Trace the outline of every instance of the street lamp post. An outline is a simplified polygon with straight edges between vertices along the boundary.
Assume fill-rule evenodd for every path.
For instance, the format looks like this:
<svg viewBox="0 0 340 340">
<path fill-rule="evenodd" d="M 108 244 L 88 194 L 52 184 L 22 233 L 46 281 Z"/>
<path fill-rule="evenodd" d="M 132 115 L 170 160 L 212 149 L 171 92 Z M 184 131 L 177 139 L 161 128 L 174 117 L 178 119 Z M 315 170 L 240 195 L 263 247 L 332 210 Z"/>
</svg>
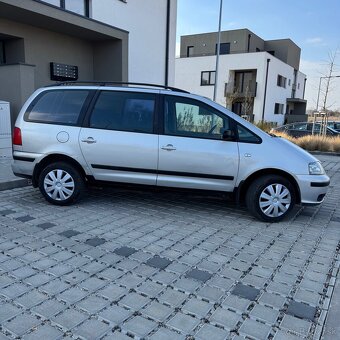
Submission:
<svg viewBox="0 0 340 340">
<path fill-rule="evenodd" d="M 216 58 L 215 77 L 214 92 L 213 96 L 213 100 L 216 101 L 217 88 L 218 78 L 218 72 L 219 60 L 220 52 L 221 34 L 221 28 L 222 14 L 223 4 L 223 0 L 220 0 L 219 20 L 218 37 Z"/>
</svg>

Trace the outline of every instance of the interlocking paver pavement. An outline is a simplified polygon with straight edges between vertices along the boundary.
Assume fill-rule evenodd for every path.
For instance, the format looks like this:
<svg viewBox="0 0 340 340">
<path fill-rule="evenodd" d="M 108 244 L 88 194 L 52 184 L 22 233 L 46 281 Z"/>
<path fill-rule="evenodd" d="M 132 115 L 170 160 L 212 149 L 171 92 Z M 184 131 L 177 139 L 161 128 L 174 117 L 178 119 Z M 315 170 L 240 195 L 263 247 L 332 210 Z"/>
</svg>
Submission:
<svg viewBox="0 0 340 340">
<path fill-rule="evenodd" d="M 85 198 L 76 205 L 68 207 L 56 207 L 45 202 L 37 190 L 29 187 L 0 192 L 0 338 L 89 339 L 140 339 L 236 339 L 240 338 L 275 339 L 319 338 L 326 318 L 339 266 L 340 216 L 340 159 L 335 157 L 324 157 L 324 166 L 333 180 L 324 203 L 318 207 L 297 208 L 289 219 L 276 224 L 263 223 L 256 220 L 244 209 L 220 199 L 187 194 L 107 188 L 90 188 Z"/>
</svg>

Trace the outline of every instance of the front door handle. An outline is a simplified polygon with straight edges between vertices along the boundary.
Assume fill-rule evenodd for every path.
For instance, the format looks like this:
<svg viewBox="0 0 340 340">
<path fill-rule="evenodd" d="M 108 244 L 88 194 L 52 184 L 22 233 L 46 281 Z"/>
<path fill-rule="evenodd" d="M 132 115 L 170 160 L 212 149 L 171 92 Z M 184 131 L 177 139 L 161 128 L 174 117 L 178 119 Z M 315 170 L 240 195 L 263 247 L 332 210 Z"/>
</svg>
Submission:
<svg viewBox="0 0 340 340">
<path fill-rule="evenodd" d="M 169 151 L 173 151 L 177 149 L 171 144 L 167 144 L 166 146 L 162 146 L 161 149 L 164 150 Z"/>
<path fill-rule="evenodd" d="M 93 144 L 97 142 L 93 137 L 87 137 L 87 139 L 80 140 L 82 141 L 82 142 L 90 144 Z"/>
</svg>

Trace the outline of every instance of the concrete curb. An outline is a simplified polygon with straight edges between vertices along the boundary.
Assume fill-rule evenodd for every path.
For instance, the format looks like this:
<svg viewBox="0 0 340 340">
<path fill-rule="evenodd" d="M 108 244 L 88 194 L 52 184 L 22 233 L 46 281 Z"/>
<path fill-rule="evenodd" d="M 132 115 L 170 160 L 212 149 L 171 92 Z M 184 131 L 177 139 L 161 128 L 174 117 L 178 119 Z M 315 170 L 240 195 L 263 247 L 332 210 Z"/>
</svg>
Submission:
<svg viewBox="0 0 340 340">
<path fill-rule="evenodd" d="M 8 190 L 18 188 L 27 186 L 30 184 L 28 179 L 14 179 L 4 182 L 0 182 L 0 191 Z"/>
<path fill-rule="evenodd" d="M 327 152 L 317 151 L 307 151 L 310 153 L 314 155 L 318 155 L 333 156 L 340 156 L 340 153 Z"/>
</svg>

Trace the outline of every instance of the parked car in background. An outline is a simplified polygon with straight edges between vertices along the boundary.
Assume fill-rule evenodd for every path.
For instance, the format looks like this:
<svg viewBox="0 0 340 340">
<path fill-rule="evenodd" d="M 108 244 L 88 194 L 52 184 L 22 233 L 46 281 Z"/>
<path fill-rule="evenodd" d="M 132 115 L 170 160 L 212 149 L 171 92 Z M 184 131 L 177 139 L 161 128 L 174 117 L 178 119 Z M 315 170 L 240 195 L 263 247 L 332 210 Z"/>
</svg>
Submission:
<svg viewBox="0 0 340 340">
<path fill-rule="evenodd" d="M 86 184 L 99 181 L 204 190 L 233 194 L 237 201 L 244 202 L 252 214 L 263 221 L 276 222 L 285 217 L 296 204 L 319 204 L 323 201 L 330 181 L 321 164 L 315 157 L 285 139 L 269 135 L 225 108 L 206 98 L 173 88 L 151 85 L 139 84 L 139 87 L 106 85 L 81 86 L 76 83 L 43 88 L 36 91 L 27 101 L 20 112 L 15 125 L 13 137 L 13 172 L 19 176 L 31 179 L 34 187 L 38 187 L 47 201 L 57 205 L 66 205 L 75 202 L 83 192 Z"/>
<path fill-rule="evenodd" d="M 313 123 L 311 122 L 297 122 L 299 123 L 294 123 L 283 125 L 283 126 L 271 129 L 271 133 L 275 134 L 275 132 L 280 132 L 285 133 L 290 136 L 298 138 L 304 136 L 313 134 Z M 332 127 L 327 126 L 326 131 L 326 135 L 335 137 L 336 136 L 340 136 L 340 133 L 332 128 Z M 315 123 L 314 126 L 314 134 L 320 134 L 320 129 L 321 131 L 322 125 L 319 123 Z"/>
<path fill-rule="evenodd" d="M 331 121 L 333 122 L 329 122 L 327 123 L 328 127 L 329 127 L 335 130 L 340 133 L 340 121 Z"/>
</svg>

